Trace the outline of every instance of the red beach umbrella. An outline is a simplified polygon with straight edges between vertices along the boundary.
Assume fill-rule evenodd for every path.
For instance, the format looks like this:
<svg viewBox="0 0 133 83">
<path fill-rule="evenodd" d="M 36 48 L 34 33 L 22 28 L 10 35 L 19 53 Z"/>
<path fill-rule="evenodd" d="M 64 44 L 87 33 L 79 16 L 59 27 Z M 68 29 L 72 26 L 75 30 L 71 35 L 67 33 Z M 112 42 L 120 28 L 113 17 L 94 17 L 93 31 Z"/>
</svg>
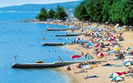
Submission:
<svg viewBox="0 0 133 83">
<path fill-rule="evenodd" d="M 114 72 L 119 75 L 119 76 L 123 74 L 122 72 Z"/>
<path fill-rule="evenodd" d="M 99 42 L 96 46 L 96 48 L 100 47 L 101 44 Z"/>
<path fill-rule="evenodd" d="M 114 44 L 110 42 L 106 44 L 108 45 L 106 46 L 112 45 Z"/>
<path fill-rule="evenodd" d="M 76 58 L 80 58 L 82 56 L 78 55 L 72 55 L 71 57 L 72 59 Z"/>
<path fill-rule="evenodd" d="M 100 52 L 102 53 L 98 53 L 96 56 L 100 57 L 104 57 L 105 56 L 104 53 Z"/>
</svg>

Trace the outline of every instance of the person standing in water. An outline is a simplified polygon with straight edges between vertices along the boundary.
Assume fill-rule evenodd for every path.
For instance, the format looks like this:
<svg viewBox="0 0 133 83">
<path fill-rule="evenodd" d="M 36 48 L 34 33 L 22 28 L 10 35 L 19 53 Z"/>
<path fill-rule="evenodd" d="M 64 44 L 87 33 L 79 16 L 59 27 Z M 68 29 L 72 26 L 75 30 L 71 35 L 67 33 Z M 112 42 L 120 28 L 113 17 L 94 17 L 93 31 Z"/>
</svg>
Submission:
<svg viewBox="0 0 133 83">
<path fill-rule="evenodd" d="M 59 56 L 58 55 L 59 60 L 57 61 L 63 61 L 61 57 Z"/>
</svg>

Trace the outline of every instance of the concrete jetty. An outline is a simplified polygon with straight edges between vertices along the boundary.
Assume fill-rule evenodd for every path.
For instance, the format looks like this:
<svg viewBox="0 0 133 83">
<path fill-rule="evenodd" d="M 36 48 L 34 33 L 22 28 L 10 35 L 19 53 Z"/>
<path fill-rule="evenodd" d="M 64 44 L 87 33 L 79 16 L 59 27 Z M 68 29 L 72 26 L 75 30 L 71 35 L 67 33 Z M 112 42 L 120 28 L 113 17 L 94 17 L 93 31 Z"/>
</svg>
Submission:
<svg viewBox="0 0 133 83">
<path fill-rule="evenodd" d="M 61 62 L 47 63 L 29 63 L 19 64 L 15 64 L 11 67 L 14 68 L 53 68 L 65 66 L 72 64 L 79 63 L 81 63 L 81 61 L 63 61 L 65 62 Z M 91 61 L 89 62 L 87 63 L 93 63 L 106 62 L 104 61 Z"/>
<path fill-rule="evenodd" d="M 46 43 L 43 43 L 42 46 L 64 46 L 65 43 L 63 42 L 50 42 Z"/>
<path fill-rule="evenodd" d="M 58 36 L 78 36 L 82 34 L 58 34 L 60 35 L 55 35 Z"/>
<path fill-rule="evenodd" d="M 73 30 L 79 30 L 79 28 L 67 28 L 65 29 L 47 29 L 47 31 L 60 31 Z"/>
</svg>

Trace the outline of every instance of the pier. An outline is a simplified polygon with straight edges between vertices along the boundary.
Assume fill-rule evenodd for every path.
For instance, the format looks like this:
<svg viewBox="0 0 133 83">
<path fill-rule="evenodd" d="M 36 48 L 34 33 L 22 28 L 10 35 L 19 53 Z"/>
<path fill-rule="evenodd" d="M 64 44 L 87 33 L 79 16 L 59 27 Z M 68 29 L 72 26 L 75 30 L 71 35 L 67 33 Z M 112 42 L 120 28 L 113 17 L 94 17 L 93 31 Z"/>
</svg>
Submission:
<svg viewBox="0 0 133 83">
<path fill-rule="evenodd" d="M 50 42 L 46 43 L 43 43 L 42 46 L 64 46 L 65 43 L 63 42 Z"/>
<path fill-rule="evenodd" d="M 66 29 L 47 29 L 47 31 L 60 31 L 73 30 L 79 30 L 79 28 L 68 28 Z"/>
<path fill-rule="evenodd" d="M 63 61 L 65 62 L 61 62 L 47 63 L 29 63 L 19 64 L 15 64 L 11 67 L 14 68 L 53 68 L 65 66 L 77 63 L 81 63 L 81 61 Z M 91 61 L 89 62 L 87 63 L 95 63 L 106 62 L 104 61 Z"/>
<path fill-rule="evenodd" d="M 58 36 L 78 36 L 82 34 L 58 34 L 60 35 L 55 35 Z"/>
</svg>

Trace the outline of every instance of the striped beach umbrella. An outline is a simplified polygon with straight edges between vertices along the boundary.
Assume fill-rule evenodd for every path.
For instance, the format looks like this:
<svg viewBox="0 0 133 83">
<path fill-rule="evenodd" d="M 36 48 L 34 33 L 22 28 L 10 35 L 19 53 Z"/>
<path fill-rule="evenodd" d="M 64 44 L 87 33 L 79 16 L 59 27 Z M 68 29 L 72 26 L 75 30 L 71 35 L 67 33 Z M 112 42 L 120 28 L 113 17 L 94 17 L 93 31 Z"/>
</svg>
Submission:
<svg viewBox="0 0 133 83">
<path fill-rule="evenodd" d="M 124 77 L 123 77 L 118 76 L 111 79 L 113 81 L 123 81 L 124 79 Z"/>
<path fill-rule="evenodd" d="M 133 65 L 133 62 L 129 62 L 124 65 L 128 66 Z"/>
<path fill-rule="evenodd" d="M 128 66 L 133 65 L 133 61 L 125 61 L 127 60 L 123 61 L 123 65 Z"/>
<path fill-rule="evenodd" d="M 110 42 L 106 44 L 108 45 L 106 46 L 112 46 L 114 44 Z"/>
<path fill-rule="evenodd" d="M 98 43 L 96 46 L 96 48 L 100 47 L 101 45 L 101 43 Z"/>
<path fill-rule="evenodd" d="M 128 53 L 128 54 L 133 55 L 133 51 L 129 52 Z"/>
<path fill-rule="evenodd" d="M 100 53 L 99 53 L 95 56 L 100 57 L 104 57 L 106 55 L 102 52 Z"/>
<path fill-rule="evenodd" d="M 99 38 L 93 38 L 92 41 L 99 41 Z"/>
<path fill-rule="evenodd" d="M 109 78 L 113 78 L 119 76 L 120 76 L 120 75 L 116 73 L 112 73 L 109 77 Z"/>
<path fill-rule="evenodd" d="M 88 55 L 85 55 L 85 60 L 88 61 L 95 59 L 93 57 L 93 55 L 92 57 L 89 53 Z"/>
</svg>

